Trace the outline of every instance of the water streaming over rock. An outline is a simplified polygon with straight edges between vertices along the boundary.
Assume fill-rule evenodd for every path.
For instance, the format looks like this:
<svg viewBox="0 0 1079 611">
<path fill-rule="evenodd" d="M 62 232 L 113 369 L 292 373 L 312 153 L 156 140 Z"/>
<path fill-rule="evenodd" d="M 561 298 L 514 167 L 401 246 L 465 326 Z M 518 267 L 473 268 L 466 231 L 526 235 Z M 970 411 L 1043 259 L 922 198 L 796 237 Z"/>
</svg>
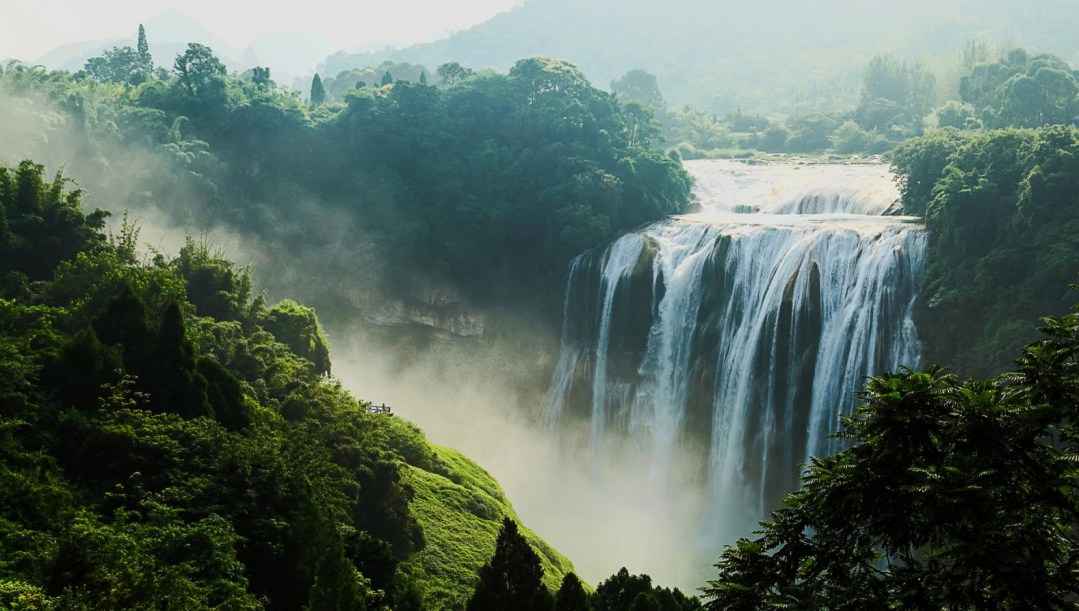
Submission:
<svg viewBox="0 0 1079 611">
<path fill-rule="evenodd" d="M 566 295 L 561 357 L 543 408 L 547 423 L 587 420 L 594 457 L 601 455 L 610 436 L 635 438 L 648 457 L 653 485 L 681 466 L 674 458 L 677 448 L 696 443 L 703 449 L 701 484 L 707 487 L 708 511 L 725 526 L 720 538 L 747 534 L 784 493 L 796 488 L 799 466 L 809 455 L 825 455 L 838 449 L 828 435 L 838 428 L 840 415 L 850 413 L 863 376 L 919 363 L 919 346 L 911 317 L 917 278 L 923 266 L 926 234 L 914 218 L 891 216 L 899 195 L 884 165 L 839 165 L 751 164 L 729 161 L 689 162 L 702 212 L 662 221 L 617 239 L 605 248 L 583 254 L 572 262 Z"/>
</svg>

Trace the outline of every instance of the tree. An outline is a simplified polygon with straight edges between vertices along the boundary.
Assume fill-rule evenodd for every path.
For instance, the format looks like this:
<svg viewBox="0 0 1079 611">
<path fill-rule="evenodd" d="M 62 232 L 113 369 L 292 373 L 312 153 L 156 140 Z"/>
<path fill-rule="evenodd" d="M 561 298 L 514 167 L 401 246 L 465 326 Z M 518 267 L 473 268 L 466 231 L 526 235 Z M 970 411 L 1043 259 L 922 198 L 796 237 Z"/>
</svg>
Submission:
<svg viewBox="0 0 1079 611">
<path fill-rule="evenodd" d="M 938 127 L 953 127 L 959 129 L 970 129 L 979 127 L 980 123 L 978 121 L 974 107 L 970 104 L 965 103 L 954 100 L 950 100 L 943 105 L 935 110 L 934 113 Z"/>
<path fill-rule="evenodd" d="M 622 78 L 611 81 L 611 89 L 618 97 L 619 101 L 637 101 L 650 107 L 658 114 L 665 110 L 666 104 L 658 85 L 656 76 L 640 69 L 629 70 Z"/>
<path fill-rule="evenodd" d="M 1004 86 L 1004 97 L 1000 112 L 1001 119 L 1010 125 L 1021 127 L 1038 127 L 1043 125 L 1073 123 L 1079 118 L 1079 102 L 1076 97 L 1079 92 L 1079 84 L 1070 70 L 1064 70 L 1042 67 L 1032 76 L 1018 75 L 1008 80 Z"/>
<path fill-rule="evenodd" d="M 529 102 L 533 103 L 540 99 L 551 97 L 559 98 L 564 101 L 571 99 L 581 102 L 598 97 L 585 76 L 578 66 L 566 60 L 537 56 L 519 60 L 510 71 L 510 76 L 526 84 L 529 92 Z"/>
<path fill-rule="evenodd" d="M 773 125 L 765 130 L 759 140 L 759 145 L 762 150 L 772 152 L 778 152 L 785 149 L 790 133 L 786 128 L 778 125 Z"/>
<path fill-rule="evenodd" d="M 652 108 L 648 107 L 637 101 L 632 101 L 625 104 L 623 108 L 623 115 L 625 119 L 629 146 L 649 148 L 653 139 L 660 139 L 661 127 L 655 117 Z"/>
<path fill-rule="evenodd" d="M 254 66 L 248 73 L 251 83 L 259 89 L 263 91 L 272 91 L 275 86 L 271 76 L 271 69 L 267 67 Z"/>
<path fill-rule="evenodd" d="M 152 350 L 156 333 L 144 303 L 134 291 L 130 283 L 125 282 L 120 291 L 109 300 L 104 308 L 92 321 L 92 329 L 103 344 L 117 347 L 122 352 L 125 368 L 137 374 L 148 372 L 153 360 Z"/>
<path fill-rule="evenodd" d="M 516 522 L 505 516 L 498 538 L 494 556 L 480 571 L 479 583 L 467 606 L 467 611 L 504 611 L 510 609 L 517 611 L 548 611 L 551 606 L 551 596 L 542 583 L 543 571 L 539 557 L 519 531 Z"/>
<path fill-rule="evenodd" d="M 1031 127 L 1060 123 L 1073 124 L 1079 120 L 1079 102 L 1076 98 L 1079 86 L 1076 73 L 1069 64 L 1053 54 L 1043 53 L 1032 55 L 1022 49 L 1014 49 L 996 62 L 982 61 L 973 66 L 969 74 L 961 79 L 959 90 L 962 100 L 975 108 L 986 127 L 995 128 L 1010 126 Z"/>
<path fill-rule="evenodd" d="M 987 382 L 958 378 L 935 366 L 922 373 L 906 370 L 870 378 L 861 396 L 865 402 L 836 437 L 852 444 L 849 449 L 823 459 L 813 458 L 798 491 L 790 496 L 754 540 L 743 539 L 726 549 L 717 565 L 720 575 L 705 588 L 708 610 L 761 610 L 782 607 L 813 609 L 1074 609 L 1079 586 L 1074 576 L 1079 567 L 1079 437 L 1079 313 L 1046 318 L 1042 341 L 1022 349 L 1017 371 Z"/>
<path fill-rule="evenodd" d="M 631 575 L 624 566 L 620 571 L 597 586 L 592 602 L 595 611 L 628 611 L 637 597 L 641 594 L 648 594 L 652 592 L 652 581 L 649 575 Z"/>
<path fill-rule="evenodd" d="M 199 373 L 197 360 L 192 343 L 186 336 L 186 329 L 179 303 L 173 302 L 166 308 L 159 326 L 153 357 L 151 378 L 147 380 L 153 405 L 159 410 L 177 413 L 186 418 L 214 415 L 207 397 L 208 385 L 206 379 Z"/>
<path fill-rule="evenodd" d="M 629 611 L 661 611 L 660 606 L 654 595 L 644 592 L 640 592 L 634 599 L 628 610 Z"/>
<path fill-rule="evenodd" d="M 874 130 L 870 131 L 863 130 L 854 120 L 848 120 L 838 127 L 830 137 L 835 153 L 846 154 L 861 153 L 874 154 L 883 152 L 887 146 L 887 140 Z"/>
<path fill-rule="evenodd" d="M 249 425 L 255 415 L 251 405 L 246 399 L 239 381 L 223 366 L 212 356 L 202 356 L 197 363 L 197 373 L 205 379 L 207 384 L 207 400 L 216 420 L 229 430 L 240 430 Z"/>
<path fill-rule="evenodd" d="M 584 588 L 582 583 L 575 573 L 567 573 L 564 578 L 556 596 L 554 608 L 555 611 L 591 611 L 591 607 L 588 595 Z"/>
<path fill-rule="evenodd" d="M 910 64 L 892 54 L 878 54 L 871 59 L 864 72 L 860 107 L 854 112 L 859 124 L 865 129 L 887 130 L 898 124 L 919 133 L 921 120 L 926 116 L 934 105 L 936 93 L 936 77 L 921 63 Z"/>
<path fill-rule="evenodd" d="M 101 57 L 92 58 L 85 63 L 84 70 L 93 78 L 100 81 L 121 84 L 125 83 L 135 85 L 142 83 L 148 78 L 149 74 L 142 63 L 138 53 L 130 47 L 124 46 L 106 50 Z"/>
<path fill-rule="evenodd" d="M 473 74 L 472 70 L 463 66 L 454 60 L 441 65 L 437 69 L 437 73 L 440 77 L 440 81 L 447 87 L 451 87 L 458 82 L 467 78 Z"/>
<path fill-rule="evenodd" d="M 419 79 L 419 84 L 424 85 L 428 85 L 428 80 L 426 75 L 426 71 L 421 71 Z"/>
<path fill-rule="evenodd" d="M 823 150 L 828 148 L 832 145 L 830 137 L 839 125 L 839 119 L 834 115 L 823 113 L 796 115 L 788 118 L 786 123 L 790 133 L 787 143 L 787 148 L 793 152 L 810 152 Z"/>
<path fill-rule="evenodd" d="M 317 107 L 323 105 L 326 99 L 326 91 L 320 77 L 316 72 L 312 80 L 310 92 L 310 102 L 312 106 Z"/>
<path fill-rule="evenodd" d="M 265 329 L 273 334 L 278 341 L 288 346 L 294 354 L 310 361 L 314 364 L 316 373 L 320 375 L 330 372 L 330 345 L 322 331 L 314 310 L 303 306 L 289 300 L 285 300 L 269 309 L 262 322 Z"/>
<path fill-rule="evenodd" d="M 725 123 L 719 121 L 713 116 L 698 108 L 693 108 L 686 106 L 680 111 L 669 113 L 668 125 L 673 136 L 679 143 L 687 143 L 700 150 L 708 150 L 732 147 L 735 143 L 734 139 Z"/>
<path fill-rule="evenodd" d="M 1079 245 L 1073 238 L 1079 218 L 1079 129 L 1054 125 L 1037 131 L 1012 129 L 978 133 L 944 129 L 904 144 L 893 157 L 897 172 L 902 177 L 904 210 L 926 219 L 931 257 L 920 287 L 926 299 L 916 301 L 914 315 L 926 362 L 950 362 L 961 375 L 993 376 L 1009 369 L 1015 346 L 1031 342 L 1038 337 L 1030 322 L 1033 311 L 1062 316 L 1069 305 L 1056 288 L 1065 285 L 1074 277 Z"/>
<path fill-rule="evenodd" d="M 210 48 L 204 45 L 196 43 L 189 43 L 186 51 L 178 56 L 174 63 L 174 69 L 184 89 L 189 96 L 195 97 L 211 88 L 224 89 L 223 77 L 227 74 L 225 67 L 213 54 Z"/>
<path fill-rule="evenodd" d="M 144 27 L 142 24 L 139 24 L 137 44 L 137 52 L 138 62 L 142 70 L 148 78 L 153 72 L 153 66 L 152 57 L 150 53 Z"/>
<path fill-rule="evenodd" d="M 380 84 L 382 87 L 392 84 L 394 81 L 393 76 L 388 69 L 383 75 Z"/>
<path fill-rule="evenodd" d="M 740 133 L 751 132 L 755 132 L 762 133 L 771 127 L 771 122 L 766 118 L 759 115 L 751 115 L 747 113 L 743 113 L 740 107 L 727 113 L 725 120 L 730 126 L 731 131 Z"/>
</svg>

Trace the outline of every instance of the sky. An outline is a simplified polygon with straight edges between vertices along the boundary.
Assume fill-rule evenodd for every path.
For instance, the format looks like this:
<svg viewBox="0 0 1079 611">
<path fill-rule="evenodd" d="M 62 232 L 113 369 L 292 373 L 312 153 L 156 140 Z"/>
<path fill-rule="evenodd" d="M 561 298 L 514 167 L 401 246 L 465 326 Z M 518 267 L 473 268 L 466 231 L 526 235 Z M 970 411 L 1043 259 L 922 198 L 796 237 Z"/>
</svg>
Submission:
<svg viewBox="0 0 1079 611">
<path fill-rule="evenodd" d="M 520 4 L 522 0 L 312 0 L 283 2 L 278 0 L 10 0 L 0 0 L 0 59 L 15 58 L 30 62 L 64 43 L 131 36 L 140 22 L 145 22 L 167 8 L 179 10 L 229 44 L 241 50 L 262 35 L 301 30 L 316 32 L 339 49 L 348 50 L 373 45 L 391 44 L 398 46 L 434 40 L 454 31 L 466 29 Z"/>
</svg>

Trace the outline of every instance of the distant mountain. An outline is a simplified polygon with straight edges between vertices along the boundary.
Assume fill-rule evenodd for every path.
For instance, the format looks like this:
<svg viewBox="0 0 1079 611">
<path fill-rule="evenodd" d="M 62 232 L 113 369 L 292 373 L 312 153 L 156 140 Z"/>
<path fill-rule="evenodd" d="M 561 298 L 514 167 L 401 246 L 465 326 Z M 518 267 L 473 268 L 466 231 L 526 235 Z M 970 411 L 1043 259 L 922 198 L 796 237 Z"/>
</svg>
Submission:
<svg viewBox="0 0 1079 611">
<path fill-rule="evenodd" d="M 1079 48 L 1079 3 L 1074 0 L 908 0 L 901 2 L 867 2 L 863 0 L 757 0 L 534 0 L 448 38 L 389 53 L 339 54 L 326 60 L 327 71 L 368 66 L 385 59 L 436 66 L 452 59 L 476 69 L 492 66 L 506 71 L 519 58 L 537 54 L 565 58 L 578 64 L 595 84 L 604 87 L 633 67 L 655 73 L 670 104 L 692 103 L 721 114 L 741 105 L 745 110 L 781 113 L 848 108 L 857 101 L 862 69 L 875 52 L 891 51 L 913 59 L 926 56 L 956 58 L 956 52 L 970 40 L 988 40 L 1002 45 L 1019 44 L 1053 51 L 1070 60 Z"/>
<path fill-rule="evenodd" d="M 212 49 L 230 71 L 241 71 L 258 65 L 270 67 L 272 75 L 279 83 L 289 83 L 297 76 L 312 71 L 321 60 L 336 50 L 332 45 L 316 34 L 304 32 L 281 33 L 263 36 L 243 51 L 229 44 L 178 10 L 170 9 L 159 14 L 144 24 L 151 53 L 157 66 L 171 67 L 175 57 L 186 49 L 188 42 L 202 43 Z M 137 24 L 129 37 L 68 43 L 38 58 L 34 63 L 44 65 L 47 69 L 81 70 L 88 59 L 101 55 L 105 50 L 118 46 L 135 46 L 137 42 Z"/>
<path fill-rule="evenodd" d="M 217 55 L 237 59 L 241 57 L 241 51 L 218 37 L 194 21 L 184 13 L 174 9 L 169 9 L 160 13 L 144 25 L 146 29 L 148 41 L 163 43 L 185 43 L 195 42 L 209 46 Z"/>
<path fill-rule="evenodd" d="M 262 36 L 250 46 L 258 60 L 259 65 L 270 66 L 274 77 L 280 82 L 285 82 L 283 78 L 298 76 L 314 70 L 320 61 L 337 50 L 333 45 L 315 33 L 296 31 Z M 253 65 L 245 65 L 247 69 Z"/>
<path fill-rule="evenodd" d="M 99 39 L 97 40 L 68 43 L 56 48 L 37 59 L 32 63 L 42 65 L 49 69 L 57 69 L 73 60 L 83 57 L 92 57 L 100 54 L 100 50 L 126 44 L 125 39 Z"/>
<path fill-rule="evenodd" d="M 159 14 L 144 24 L 150 49 L 155 65 L 170 67 L 176 55 L 183 52 L 191 41 L 209 46 L 230 70 L 242 70 L 241 53 L 234 47 L 199 25 L 180 11 L 169 9 Z M 74 71 L 82 69 L 88 59 L 99 56 L 107 49 L 120 46 L 137 46 L 137 24 L 134 24 L 129 37 L 114 39 L 103 39 L 65 44 L 37 59 L 34 63 L 42 65 L 49 69 L 58 69 Z"/>
</svg>

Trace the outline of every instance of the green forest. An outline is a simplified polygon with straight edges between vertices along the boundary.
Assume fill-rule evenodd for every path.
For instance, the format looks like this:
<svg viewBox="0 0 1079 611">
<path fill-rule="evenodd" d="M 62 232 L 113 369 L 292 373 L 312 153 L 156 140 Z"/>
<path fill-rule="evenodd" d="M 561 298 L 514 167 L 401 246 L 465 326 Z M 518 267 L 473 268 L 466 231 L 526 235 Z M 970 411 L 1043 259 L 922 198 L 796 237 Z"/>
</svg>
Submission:
<svg viewBox="0 0 1079 611">
<path fill-rule="evenodd" d="M 948 128 L 970 131 L 1076 124 L 1079 83 L 1076 71 L 1064 60 L 1051 53 L 1032 53 L 1020 48 L 1003 50 L 987 43 L 972 42 L 955 53 L 946 71 L 924 60 L 908 60 L 889 52 L 870 57 L 862 73 L 859 98 L 846 109 L 820 112 L 795 112 L 776 116 L 737 107 L 720 116 L 689 105 L 668 109 L 657 76 L 636 68 L 610 83 L 613 91 L 624 101 L 637 101 L 652 109 L 663 127 L 663 140 L 687 158 L 753 158 L 763 153 L 828 154 L 838 157 L 879 155 L 893 150 L 897 145 L 937 129 Z"/>
<path fill-rule="evenodd" d="M 769 82 L 735 100 L 669 106 L 658 77 L 633 67 L 599 88 L 569 59 L 518 56 L 506 71 L 465 65 L 483 30 L 402 51 L 332 55 L 302 92 L 277 84 L 269 68 L 230 72 L 209 47 L 193 42 L 166 65 L 156 65 L 141 27 L 136 47 L 114 47 L 75 72 L 10 62 L 0 67 L 0 610 L 310 610 L 611 611 L 1076 609 L 1079 596 L 1079 274 L 1079 72 L 1058 55 L 971 41 L 958 48 L 952 71 L 887 52 L 858 55 L 863 77 L 833 97 L 785 112 L 761 100 L 805 85 Z M 334 374 L 334 345 L 371 301 L 393 301 L 445 290 L 460 309 L 496 311 L 494 331 L 466 346 L 479 352 L 528 324 L 555 338 L 572 264 L 642 226 L 695 210 L 694 180 L 682 161 L 697 158 L 859 163 L 868 157 L 891 166 L 904 214 L 924 223 L 928 251 L 912 312 L 922 365 L 865 377 L 854 412 L 839 419 L 841 452 L 810 458 L 794 491 L 752 532 L 717 553 L 714 578 L 694 592 L 654 583 L 650 575 L 625 568 L 590 586 L 571 561 L 523 523 L 498 480 L 463 453 L 430 442 L 419 427 L 355 397 Z M 533 385 L 548 381 L 557 362 L 548 345 L 529 336 L 514 339 L 522 362 L 491 364 L 492 378 L 518 366 Z M 176 252 L 140 239 L 145 214 L 189 233 Z M 198 234 L 219 227 L 260 246 L 257 266 Z M 695 83 L 745 82 L 745 74 L 675 82 L 672 98 L 682 101 Z M 401 355 L 416 349 L 402 334 L 393 347 Z M 588 56 L 604 78 L 616 68 Z"/>
<path fill-rule="evenodd" d="M 523 299 L 558 287 L 569 258 L 623 230 L 681 211 L 689 202 L 691 181 L 675 155 L 650 146 L 656 130 L 651 112 L 637 104 L 620 104 L 613 95 L 594 88 L 572 63 L 544 58 L 523 59 L 506 75 L 473 76 L 448 87 L 388 80 L 382 87 L 353 87 L 343 94 L 344 103 L 306 105 L 274 83 L 266 69 L 230 76 L 208 48 L 194 43 L 169 68 L 154 67 L 135 52 L 117 50 L 80 73 L 50 72 L 14 64 L 0 72 L 0 91 L 18 100 L 15 110 L 23 124 L 42 126 L 25 148 L 36 159 L 49 161 L 52 150 L 77 147 L 81 154 L 67 166 L 85 188 L 112 208 L 157 208 L 175 222 L 199 228 L 222 224 L 262 239 L 278 267 L 315 276 L 310 285 L 334 285 L 333 279 L 361 264 L 356 237 L 375 242 L 381 267 L 372 271 L 390 291 L 412 273 L 459 285 L 472 300 Z M 328 311 L 346 307 L 331 290 L 308 297 L 313 304 Z M 312 269 L 317 258 L 326 261 L 324 274 Z M 296 261 L 310 263 L 299 272 Z"/>
</svg>

